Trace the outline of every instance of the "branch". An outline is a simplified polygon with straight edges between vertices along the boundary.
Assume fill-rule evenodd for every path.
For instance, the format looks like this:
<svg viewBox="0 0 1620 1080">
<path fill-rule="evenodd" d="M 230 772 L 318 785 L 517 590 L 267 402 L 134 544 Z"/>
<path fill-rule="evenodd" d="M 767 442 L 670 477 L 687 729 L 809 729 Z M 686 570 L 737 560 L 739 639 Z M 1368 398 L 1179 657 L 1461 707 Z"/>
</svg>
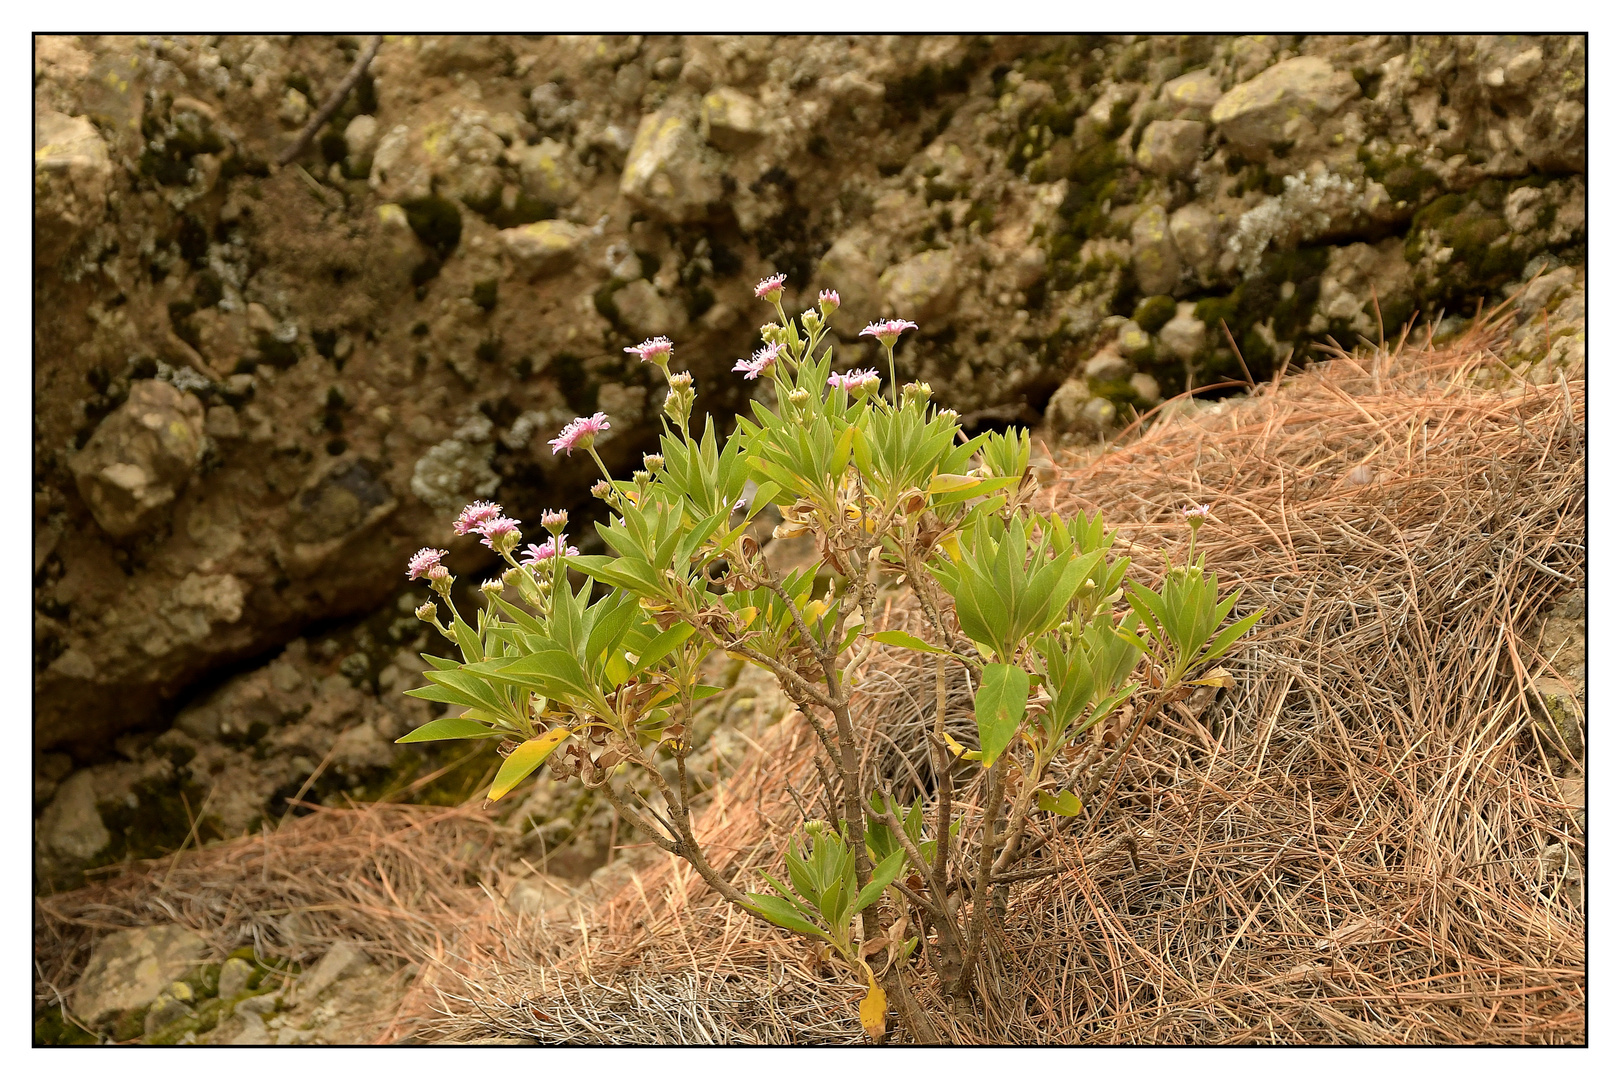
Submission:
<svg viewBox="0 0 1620 1080">
<path fill-rule="evenodd" d="M 287 166 L 304 151 L 319 130 L 338 110 L 360 80 L 382 43 L 382 35 L 371 35 L 355 63 L 339 85 L 331 93 L 299 134 L 294 143 L 278 157 L 278 165 Z"/>
</svg>

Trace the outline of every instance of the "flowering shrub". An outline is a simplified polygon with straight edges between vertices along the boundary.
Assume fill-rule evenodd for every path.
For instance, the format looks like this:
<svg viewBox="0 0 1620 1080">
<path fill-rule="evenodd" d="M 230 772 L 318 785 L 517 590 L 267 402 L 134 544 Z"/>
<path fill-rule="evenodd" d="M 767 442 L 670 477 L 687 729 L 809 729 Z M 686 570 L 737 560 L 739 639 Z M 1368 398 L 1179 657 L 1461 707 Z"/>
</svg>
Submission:
<svg viewBox="0 0 1620 1080">
<path fill-rule="evenodd" d="M 1222 597 L 1195 544 L 1209 507 L 1188 509 L 1189 548 L 1156 591 L 1125 580 L 1128 559 L 1109 557 L 1114 537 L 1099 519 L 1034 514 L 1028 432 L 963 435 L 955 412 L 934 407 L 927 384 L 894 385 L 893 348 L 912 323 L 894 319 L 865 328 L 887 354 L 888 394 L 876 369 L 834 373 L 826 325 L 840 301 L 830 290 L 795 320 L 784 316 L 781 274 L 761 282 L 756 294 L 775 306 L 779 321 L 762 327 L 765 346 L 733 369 L 772 387 L 773 406 L 758 401 L 723 440 L 711 419 L 695 432 L 691 375 L 670 371 L 671 343 L 657 338 L 627 350 L 660 368 L 668 382 L 661 446 L 628 481 L 612 479 L 593 446 L 608 417 L 576 418 L 551 444 L 554 453 L 589 452 L 605 475 L 593 491 L 612 511 L 597 531 L 610 554 L 583 556 L 565 542 L 566 513 L 547 512 L 544 542 L 523 547 L 520 525 L 488 502 L 469 505 L 454 524 L 498 553 L 509 567 L 482 586 L 483 606 L 470 621 L 450 601 L 453 579 L 430 547 L 410 559 L 409 576 L 427 580 L 449 612 L 429 602 L 416 612 L 459 646 L 461 661 L 430 657 L 429 685 L 409 693 L 460 710 L 399 740 L 488 739 L 505 755 L 488 797 L 499 800 L 549 759 L 553 776 L 597 790 L 658 846 L 689 863 L 713 890 L 746 913 L 817 941 L 868 986 L 859 1019 L 875 1039 L 884 1035 L 889 998 L 917 1039 L 935 1037 L 906 986 L 930 969 L 949 997 L 973 991 L 999 893 L 1039 843 L 1025 843 L 1032 826 L 1048 834 L 1085 810 L 1148 720 L 1197 686 L 1230 682 L 1214 665 L 1261 616 L 1227 622 L 1237 594 Z M 703 660 L 718 649 L 769 670 L 814 728 L 831 764 L 822 772 L 831 820 L 806 820 L 765 892 L 750 892 L 720 874 L 693 833 L 686 761 L 696 703 L 716 690 L 699 682 Z M 936 692 L 929 743 L 939 787 L 907 808 L 858 764 L 871 759 L 850 714 L 860 666 L 880 645 L 931 655 Z M 771 566 L 750 525 L 767 504 L 781 510 L 775 536 L 813 536 L 820 560 L 784 576 Z M 928 636 L 874 630 L 880 590 L 901 584 L 915 593 Z M 948 686 L 968 680 L 979 746 L 969 749 L 946 731 Z M 638 771 L 653 783 L 662 804 L 635 804 L 624 779 Z M 815 596 L 819 572 L 831 583 Z"/>
</svg>

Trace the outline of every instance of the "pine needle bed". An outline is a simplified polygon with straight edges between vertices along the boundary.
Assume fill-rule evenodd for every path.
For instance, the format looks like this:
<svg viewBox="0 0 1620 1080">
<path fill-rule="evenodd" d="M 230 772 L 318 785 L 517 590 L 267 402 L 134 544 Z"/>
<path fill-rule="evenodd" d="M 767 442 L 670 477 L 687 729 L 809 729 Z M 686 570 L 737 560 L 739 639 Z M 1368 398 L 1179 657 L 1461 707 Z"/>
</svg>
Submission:
<svg viewBox="0 0 1620 1080">
<path fill-rule="evenodd" d="M 1528 385 L 1494 356 L 1503 325 L 1489 321 L 1454 345 L 1339 356 L 1243 399 L 1151 427 L 1103 454 L 1059 459 L 1042 495 L 1062 513 L 1102 511 L 1144 580 L 1163 565 L 1162 546 L 1184 542 L 1179 507 L 1211 502 L 1215 519 L 1200 535 L 1211 568 L 1246 591 L 1237 611 L 1268 608 L 1259 629 L 1227 664 L 1237 683 L 1201 712 L 1168 717 L 1142 734 L 1097 813 L 1050 838 L 1029 877 L 1015 885 L 981 1004 L 951 1009 L 924 979 L 913 990 L 952 1041 L 1027 1044 L 1569 1044 L 1586 1040 L 1584 833 L 1558 782 L 1584 773 L 1584 752 L 1544 723 L 1531 683 L 1552 671 L 1529 632 L 1550 603 L 1585 583 L 1585 380 Z M 97 926 L 164 920 L 188 923 L 225 944 L 279 933 L 266 911 L 308 907 L 320 938 L 348 935 L 421 966 L 410 993 L 378 1039 L 438 1042 L 521 1036 L 545 1042 L 819 1044 L 864 1042 L 854 1007 L 863 990 L 788 936 L 737 915 L 684 866 L 645 850 L 624 861 L 616 889 L 559 917 L 515 917 L 476 854 L 497 829 L 479 812 L 394 807 L 322 812 L 274 834 L 274 864 L 261 837 L 220 845 L 41 902 L 36 947 L 41 979 L 69 980 Z M 817 786 L 810 728 L 790 714 L 717 791 L 697 831 L 723 853 L 724 872 L 751 888 Z M 932 787 L 928 757 L 909 736 L 933 692 L 931 665 L 885 649 L 868 664 L 864 722 L 892 739 L 871 772 L 923 791 Z M 893 627 L 916 616 L 898 601 L 884 615 Z M 481 870 L 492 889 L 465 884 Z"/>
</svg>

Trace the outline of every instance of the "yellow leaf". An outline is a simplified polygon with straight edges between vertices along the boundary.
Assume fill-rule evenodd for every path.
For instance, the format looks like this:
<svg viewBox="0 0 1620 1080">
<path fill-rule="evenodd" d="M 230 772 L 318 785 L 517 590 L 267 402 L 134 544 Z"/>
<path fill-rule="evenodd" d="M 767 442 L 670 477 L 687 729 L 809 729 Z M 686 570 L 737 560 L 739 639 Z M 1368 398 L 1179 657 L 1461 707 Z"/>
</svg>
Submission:
<svg viewBox="0 0 1620 1080">
<path fill-rule="evenodd" d="M 501 765 L 488 796 L 491 801 L 499 800 L 543 763 L 550 755 L 572 732 L 568 727 L 557 727 L 521 744 L 508 755 Z"/>
<path fill-rule="evenodd" d="M 955 563 L 960 563 L 962 558 L 958 536 L 954 533 L 945 537 L 940 541 L 939 546 L 950 560 Z"/>
<path fill-rule="evenodd" d="M 948 748 L 954 756 L 967 760 L 975 761 L 982 760 L 982 751 L 969 751 L 961 744 L 951 736 L 949 732 L 944 732 L 944 738 Z"/>
<path fill-rule="evenodd" d="M 1189 681 L 1191 685 L 1208 686 L 1230 689 L 1234 687 L 1235 681 L 1232 675 L 1225 668 L 1217 667 L 1209 672 L 1204 678 Z"/>
<path fill-rule="evenodd" d="M 885 991 L 874 983 L 869 982 L 869 991 L 860 1004 L 860 1017 L 863 1028 L 875 1040 L 882 1038 L 886 1031 L 886 1014 L 887 1008 Z"/>
<path fill-rule="evenodd" d="M 928 490 L 929 494 L 938 494 L 961 490 L 974 486 L 979 483 L 979 479 L 971 476 L 956 474 L 940 473 L 935 476 L 929 485 Z"/>
</svg>

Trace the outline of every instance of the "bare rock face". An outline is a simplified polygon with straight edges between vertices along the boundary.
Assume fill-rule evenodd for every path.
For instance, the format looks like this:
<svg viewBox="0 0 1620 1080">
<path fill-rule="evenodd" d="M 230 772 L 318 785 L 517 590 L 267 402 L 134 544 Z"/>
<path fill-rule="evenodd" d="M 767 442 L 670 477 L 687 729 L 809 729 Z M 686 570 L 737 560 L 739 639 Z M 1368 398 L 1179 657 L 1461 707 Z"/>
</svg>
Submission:
<svg viewBox="0 0 1620 1080">
<path fill-rule="evenodd" d="M 721 195 L 720 173 L 716 162 L 711 159 L 691 121 L 680 111 L 667 110 L 644 116 L 638 128 L 621 176 L 619 191 L 634 203 L 663 220 L 676 223 L 701 220 Z"/>
<path fill-rule="evenodd" d="M 904 342 L 904 368 L 960 412 L 1011 416 L 1063 384 L 1047 415 L 1088 441 L 1131 408 L 1235 366 L 1222 318 L 1259 379 L 1268 375 L 1257 343 L 1303 352 L 1320 335 L 1373 331 L 1372 288 L 1389 323 L 1493 304 L 1543 274 L 1522 302 L 1554 317 L 1526 316 L 1505 359 L 1540 381 L 1584 366 L 1586 44 L 1582 35 L 968 36 L 411 36 L 386 39 L 363 80 L 294 168 L 267 168 L 356 59 L 355 37 L 46 35 L 34 41 L 36 143 L 34 704 L 36 746 L 74 755 L 36 786 L 41 811 L 76 772 L 100 767 L 119 734 L 153 724 L 211 673 L 298 641 L 309 626 L 364 615 L 401 598 L 403 559 L 422 545 L 449 548 L 465 573 L 484 573 L 486 550 L 446 529 L 462 500 L 490 496 L 530 522 L 544 506 L 586 510 L 589 471 L 544 444 L 571 417 L 601 408 L 615 419 L 602 453 L 616 471 L 640 461 L 660 389 L 622 350 L 666 332 L 716 410 L 741 405 L 751 387 L 728 370 L 772 313 L 752 296 L 754 281 L 784 272 L 794 312 L 827 287 L 843 296 L 831 329 L 852 345 L 865 323 L 892 314 L 924 325 Z M 244 793 L 208 810 L 243 828 L 279 788 L 306 779 L 281 758 L 322 761 L 339 733 L 356 776 L 376 766 L 385 718 L 360 710 L 314 728 L 247 695 L 245 728 L 223 714 L 187 716 L 205 760 L 234 739 L 261 755 L 196 782 Z M 128 419 L 151 392 L 166 396 L 196 452 Z M 1111 342 L 1135 373 L 1087 384 L 1083 364 Z M 111 856 L 126 831 L 108 811 Z"/>
<path fill-rule="evenodd" d="M 56 265 L 75 245 L 82 236 L 104 220 L 112 168 L 106 144 L 86 117 L 71 117 L 52 110 L 38 110 L 35 119 L 34 183 L 35 261 L 42 266 Z"/>
<path fill-rule="evenodd" d="M 1314 131 L 1314 124 L 1336 112 L 1359 93 L 1358 85 L 1348 72 L 1337 70 L 1326 59 L 1304 55 L 1273 65 L 1252 79 L 1232 88 L 1214 106 L 1209 116 L 1225 138 L 1247 156 L 1258 159 L 1269 153 L 1271 147 L 1305 138 Z"/>
<path fill-rule="evenodd" d="M 149 379 L 132 385 L 128 401 L 106 418 L 70 464 L 79 491 L 104 531 L 116 538 L 128 537 L 151 525 L 190 479 L 202 455 L 204 415 L 200 401 L 165 382 Z"/>
</svg>

